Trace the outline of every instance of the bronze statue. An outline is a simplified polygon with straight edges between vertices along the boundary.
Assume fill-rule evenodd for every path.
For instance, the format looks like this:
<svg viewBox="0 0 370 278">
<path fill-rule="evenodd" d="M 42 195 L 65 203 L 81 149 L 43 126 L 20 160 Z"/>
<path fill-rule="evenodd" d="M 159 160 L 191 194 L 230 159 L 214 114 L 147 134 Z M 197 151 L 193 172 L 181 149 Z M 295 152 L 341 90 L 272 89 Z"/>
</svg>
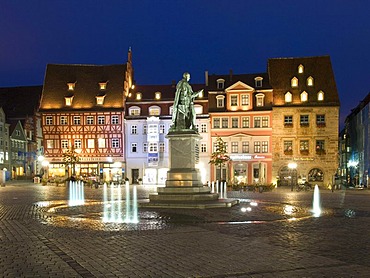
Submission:
<svg viewBox="0 0 370 278">
<path fill-rule="evenodd" d="M 182 79 L 178 83 L 176 87 L 176 91 L 173 108 L 172 119 L 172 124 L 169 131 L 184 130 L 190 129 L 197 131 L 196 124 L 195 125 L 196 115 L 194 105 L 194 100 L 199 94 L 203 92 L 203 89 L 197 92 L 193 92 L 192 88 L 188 82 L 190 79 L 190 74 L 187 72 L 185 72 Z"/>
</svg>

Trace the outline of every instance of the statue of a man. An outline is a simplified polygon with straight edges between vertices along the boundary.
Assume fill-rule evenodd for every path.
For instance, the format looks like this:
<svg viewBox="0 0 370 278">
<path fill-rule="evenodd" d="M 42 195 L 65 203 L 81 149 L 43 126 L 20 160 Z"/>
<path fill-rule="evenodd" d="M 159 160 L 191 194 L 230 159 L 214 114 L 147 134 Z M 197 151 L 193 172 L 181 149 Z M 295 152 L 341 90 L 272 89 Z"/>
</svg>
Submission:
<svg viewBox="0 0 370 278">
<path fill-rule="evenodd" d="M 182 79 L 178 83 L 176 87 L 176 91 L 173 108 L 172 120 L 172 124 L 170 128 L 171 131 L 177 130 L 190 129 L 197 131 L 195 122 L 196 118 L 196 115 L 194 107 L 194 100 L 203 90 L 197 92 L 193 92 L 192 88 L 188 82 L 190 79 L 190 74 L 187 72 L 185 72 Z"/>
</svg>

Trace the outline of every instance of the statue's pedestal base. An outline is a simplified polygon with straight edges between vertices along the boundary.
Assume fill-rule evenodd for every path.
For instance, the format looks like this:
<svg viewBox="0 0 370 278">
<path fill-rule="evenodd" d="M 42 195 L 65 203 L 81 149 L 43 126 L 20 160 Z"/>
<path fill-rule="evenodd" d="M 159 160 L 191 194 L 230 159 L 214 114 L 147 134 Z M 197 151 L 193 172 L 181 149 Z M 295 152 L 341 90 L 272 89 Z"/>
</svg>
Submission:
<svg viewBox="0 0 370 278">
<path fill-rule="evenodd" d="M 170 169 L 167 173 L 166 187 L 157 187 L 157 193 L 149 195 L 149 203 L 141 203 L 140 206 L 149 207 L 155 207 L 194 208 L 229 207 L 236 204 L 237 200 L 219 199 L 218 193 L 211 193 L 211 188 L 202 184 L 200 172 L 195 167 L 199 160 L 199 141 L 201 137 L 196 131 L 190 130 L 170 133 L 166 136 L 169 140 L 170 165 Z"/>
</svg>

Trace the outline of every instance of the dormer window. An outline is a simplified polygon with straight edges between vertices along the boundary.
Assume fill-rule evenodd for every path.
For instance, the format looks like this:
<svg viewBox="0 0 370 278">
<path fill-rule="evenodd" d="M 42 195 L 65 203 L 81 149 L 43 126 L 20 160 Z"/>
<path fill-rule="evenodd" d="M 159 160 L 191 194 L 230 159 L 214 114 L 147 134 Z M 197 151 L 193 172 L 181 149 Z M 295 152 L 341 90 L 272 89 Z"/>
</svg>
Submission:
<svg viewBox="0 0 370 278">
<path fill-rule="evenodd" d="M 217 89 L 221 89 L 220 90 L 224 89 L 224 85 L 225 81 L 224 79 L 218 79 L 217 82 Z"/>
<path fill-rule="evenodd" d="M 106 90 L 107 84 L 107 82 L 100 82 L 99 85 L 100 90 Z"/>
<path fill-rule="evenodd" d="M 307 78 L 307 86 L 313 86 L 314 84 L 314 80 L 312 76 L 311 76 Z"/>
<path fill-rule="evenodd" d="M 160 92 L 156 92 L 155 94 L 155 98 L 156 100 L 160 100 L 161 98 L 161 93 Z"/>
<path fill-rule="evenodd" d="M 303 91 L 300 96 L 302 102 L 307 102 L 308 100 L 308 93 L 305 91 Z"/>
<path fill-rule="evenodd" d="M 137 94 L 136 92 L 136 100 L 141 100 L 142 98 L 142 93 L 138 92 Z"/>
<path fill-rule="evenodd" d="M 105 95 L 99 95 L 101 96 L 96 96 L 96 104 L 99 105 L 103 105 L 104 103 Z"/>
<path fill-rule="evenodd" d="M 320 90 L 317 95 L 317 100 L 319 101 L 323 101 L 324 99 L 324 92 Z"/>
<path fill-rule="evenodd" d="M 287 103 L 291 103 L 292 101 L 292 94 L 290 92 L 286 92 L 288 93 L 285 93 L 285 102 Z"/>
<path fill-rule="evenodd" d="M 253 80 L 255 80 L 255 87 L 262 87 L 262 82 L 263 78 L 261 77 L 257 77 Z"/>
<path fill-rule="evenodd" d="M 67 106 L 71 106 L 72 105 L 73 97 L 75 96 L 69 96 L 65 97 L 65 105 Z"/>
<path fill-rule="evenodd" d="M 264 106 L 264 99 L 265 95 L 261 93 L 260 93 L 256 95 L 256 106 L 259 107 Z"/>
<path fill-rule="evenodd" d="M 68 90 L 69 91 L 73 91 L 75 87 L 76 82 L 69 82 L 68 84 L 67 82 Z"/>
<path fill-rule="evenodd" d="M 298 78 L 294 77 L 291 79 L 291 87 L 298 87 Z"/>
<path fill-rule="evenodd" d="M 298 67 L 298 73 L 300 73 L 300 74 L 304 72 L 304 67 L 301 63 Z"/>
</svg>

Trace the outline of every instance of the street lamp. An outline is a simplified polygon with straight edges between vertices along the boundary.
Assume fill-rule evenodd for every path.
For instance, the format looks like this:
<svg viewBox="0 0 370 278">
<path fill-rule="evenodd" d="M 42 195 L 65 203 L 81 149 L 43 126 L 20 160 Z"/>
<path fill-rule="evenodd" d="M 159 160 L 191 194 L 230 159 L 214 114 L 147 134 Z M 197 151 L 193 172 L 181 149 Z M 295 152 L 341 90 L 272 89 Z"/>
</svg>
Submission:
<svg viewBox="0 0 370 278">
<path fill-rule="evenodd" d="M 291 187 L 291 191 L 293 191 L 293 184 L 292 175 L 293 171 L 297 168 L 297 163 L 293 162 L 292 162 L 288 164 L 288 168 L 290 169 L 290 179 Z"/>
</svg>

